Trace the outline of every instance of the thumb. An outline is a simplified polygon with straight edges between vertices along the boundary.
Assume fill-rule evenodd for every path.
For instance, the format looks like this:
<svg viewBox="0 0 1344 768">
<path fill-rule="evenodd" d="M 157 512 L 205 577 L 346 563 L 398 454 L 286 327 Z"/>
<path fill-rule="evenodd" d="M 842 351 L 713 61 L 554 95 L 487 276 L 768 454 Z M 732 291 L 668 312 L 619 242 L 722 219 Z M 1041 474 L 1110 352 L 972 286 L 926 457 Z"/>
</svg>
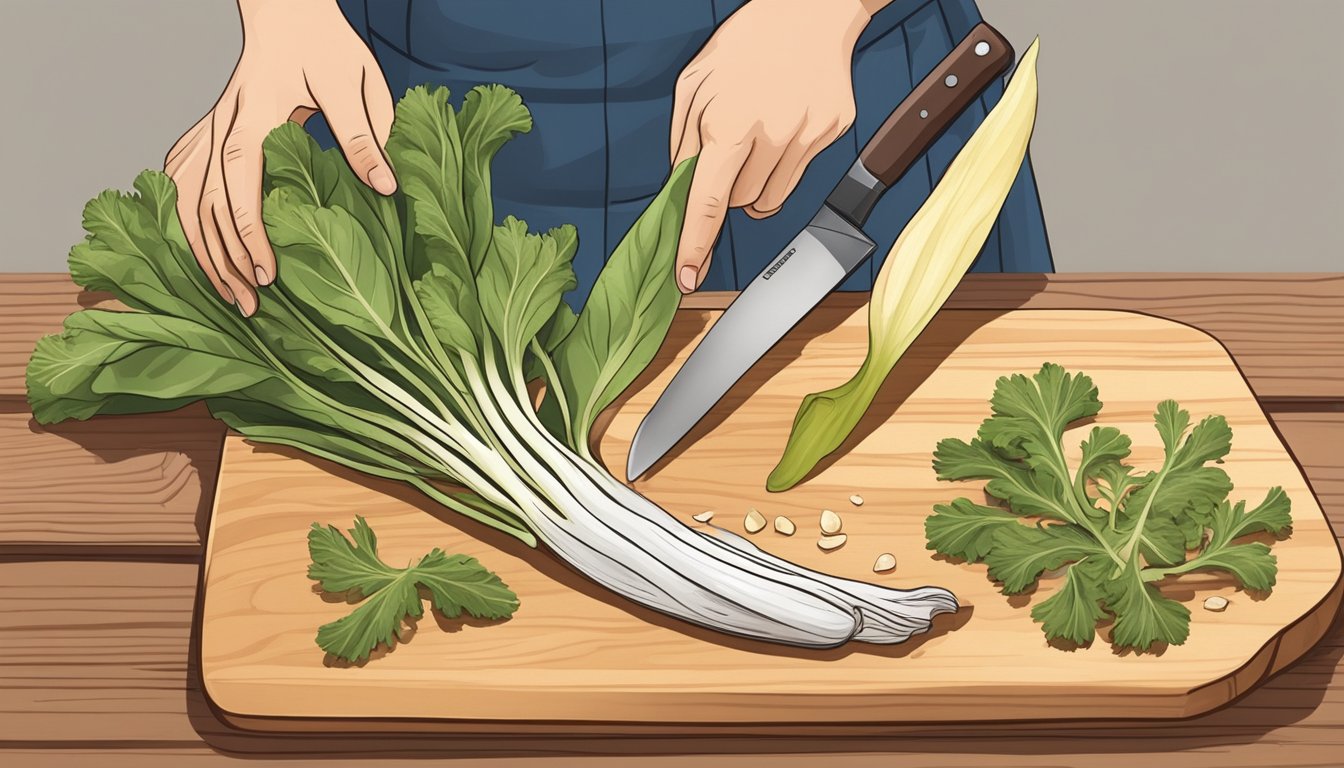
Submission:
<svg viewBox="0 0 1344 768">
<path fill-rule="evenodd" d="M 385 130 L 375 130 L 365 103 L 363 88 L 343 88 L 339 94 L 318 99 L 318 107 L 325 117 L 347 162 L 357 177 L 380 194 L 389 195 L 396 191 L 397 183 L 390 163 L 387 159 L 379 138 L 387 135 Z"/>
<path fill-rule="evenodd" d="M 721 229 L 727 212 L 729 196 L 748 154 L 749 146 L 731 147 L 711 143 L 705 145 L 700 154 L 688 194 L 686 213 L 678 246 L 675 269 L 676 282 L 683 293 L 689 293 L 697 289 L 703 280 L 713 247 Z"/>
</svg>

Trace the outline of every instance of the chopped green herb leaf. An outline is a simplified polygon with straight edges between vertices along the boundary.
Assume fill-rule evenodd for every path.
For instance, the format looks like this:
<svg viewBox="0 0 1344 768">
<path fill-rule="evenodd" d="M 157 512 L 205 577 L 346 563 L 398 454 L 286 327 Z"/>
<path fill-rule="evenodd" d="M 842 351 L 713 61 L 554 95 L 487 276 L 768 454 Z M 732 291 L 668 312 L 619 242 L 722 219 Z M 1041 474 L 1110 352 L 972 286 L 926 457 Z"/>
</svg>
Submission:
<svg viewBox="0 0 1344 768">
<path fill-rule="evenodd" d="M 1191 429 L 1190 414 L 1171 399 L 1158 404 L 1153 418 L 1166 455 L 1159 470 L 1136 474 L 1128 464 L 1132 440 L 1114 427 L 1095 426 L 1081 446 L 1083 455 L 1074 469 L 1065 458 L 1063 435 L 1070 423 L 1099 414 L 1102 404 L 1090 378 L 1047 362 L 1032 378 L 1020 374 L 999 378 L 991 401 L 992 413 L 969 442 L 951 437 L 938 443 L 932 465 L 941 480 L 988 480 L 985 490 L 1007 508 L 976 504 L 963 497 L 935 507 L 925 526 L 928 548 L 951 557 L 983 563 L 1006 595 L 1028 591 L 1045 572 L 1065 568 L 1058 590 L 1031 610 L 1048 639 L 1083 644 L 1093 641 L 1098 623 L 1113 616 L 1110 639 L 1117 646 L 1145 650 L 1158 643 L 1182 644 L 1188 636 L 1190 613 L 1184 605 L 1161 594 L 1153 582 L 1197 570 L 1227 571 L 1247 589 L 1267 591 L 1275 584 L 1276 560 L 1266 543 L 1238 541 L 1253 533 L 1283 534 L 1292 524 L 1289 499 L 1280 487 L 1271 488 L 1263 502 L 1247 512 L 1245 501 L 1229 502 L 1232 483 L 1224 471 L 1208 462 L 1221 462 L 1231 449 L 1232 431 L 1223 416 L 1207 416 Z"/>
<path fill-rule="evenodd" d="M 493 573 L 485 569 L 475 558 L 459 555 L 448 555 L 436 548 L 408 568 L 393 568 L 382 561 L 377 552 L 377 538 L 362 516 L 356 518 L 348 540 L 335 526 L 322 527 L 315 522 L 307 535 L 312 562 L 307 573 L 327 592 L 357 591 L 364 599 L 349 615 L 320 627 L 315 640 L 321 649 L 351 663 L 365 659 L 380 643 L 390 645 L 401 638 L 401 626 L 406 617 L 419 618 L 424 614 L 418 587 L 427 589 L 435 608 L 451 619 L 465 613 L 477 618 L 502 619 L 510 617 L 519 605 L 516 595 Z"/>
</svg>

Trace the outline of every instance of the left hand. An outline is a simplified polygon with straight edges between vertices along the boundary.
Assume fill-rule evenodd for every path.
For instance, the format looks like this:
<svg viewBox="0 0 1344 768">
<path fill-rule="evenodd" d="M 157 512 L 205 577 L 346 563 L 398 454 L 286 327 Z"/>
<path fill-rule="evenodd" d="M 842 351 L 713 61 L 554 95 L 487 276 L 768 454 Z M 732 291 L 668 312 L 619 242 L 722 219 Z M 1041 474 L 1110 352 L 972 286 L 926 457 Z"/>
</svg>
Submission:
<svg viewBox="0 0 1344 768">
<path fill-rule="evenodd" d="M 871 16 L 862 0 L 751 0 L 722 23 L 680 75 L 675 88 L 670 151 L 673 167 L 684 159 L 699 154 L 675 265 L 677 283 L 685 294 L 697 289 L 702 281 L 728 208 L 742 208 L 753 218 L 765 218 L 777 212 L 794 189 L 811 159 L 848 130 L 856 116 L 851 74 L 854 46 Z"/>
</svg>

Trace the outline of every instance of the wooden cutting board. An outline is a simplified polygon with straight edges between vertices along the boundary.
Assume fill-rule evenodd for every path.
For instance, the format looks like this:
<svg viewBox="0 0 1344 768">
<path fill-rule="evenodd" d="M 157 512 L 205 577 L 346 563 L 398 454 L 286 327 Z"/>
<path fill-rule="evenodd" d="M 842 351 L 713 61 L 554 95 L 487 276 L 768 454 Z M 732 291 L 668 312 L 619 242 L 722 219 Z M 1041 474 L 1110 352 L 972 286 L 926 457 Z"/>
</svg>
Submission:
<svg viewBox="0 0 1344 768">
<path fill-rule="evenodd" d="M 335 729 L 449 730 L 505 733 L 646 732 L 668 733 L 867 732 L 898 722 L 1186 717 L 1223 705 L 1298 658 L 1323 635 L 1341 601 L 1341 559 L 1338 545 L 1307 483 L 1221 344 L 1195 328 L 1131 312 L 1046 310 L 941 312 L 902 362 L 839 457 L 787 494 L 768 494 L 763 481 L 779 456 L 800 397 L 848 378 L 865 353 L 867 316 L 862 306 L 819 308 L 735 388 L 680 449 L 635 486 L 691 526 L 691 514 L 715 509 L 715 523 L 740 532 L 747 508 L 792 518 L 799 531 L 789 538 L 768 529 L 752 537 L 760 546 L 810 567 L 899 587 L 937 583 L 957 593 L 963 610 L 937 619 L 931 632 L 898 646 L 850 645 L 829 651 L 798 650 L 721 636 L 631 604 L 585 581 L 548 555 L 437 508 L 412 491 L 285 450 L 227 439 L 203 573 L 200 661 L 206 693 L 219 712 L 238 726 L 278 730 Z M 1046 360 L 1092 376 L 1105 406 L 1096 423 L 1117 426 L 1134 438 L 1137 466 L 1157 467 L 1161 446 L 1150 417 L 1158 400 L 1175 397 L 1197 419 L 1223 413 L 1234 430 L 1233 450 L 1223 466 L 1235 483 L 1234 497 L 1259 501 L 1271 485 L 1283 485 L 1292 501 L 1292 537 L 1272 544 L 1279 563 L 1278 585 L 1268 598 L 1248 595 L 1217 575 L 1190 575 L 1162 588 L 1193 611 L 1188 643 L 1144 654 L 1116 653 L 1102 635 L 1089 647 L 1065 651 L 1048 645 L 1028 612 L 1058 584 L 1046 579 L 1032 596 L 1005 597 L 986 577 L 984 565 L 951 563 L 926 551 L 922 525 L 932 506 L 963 494 L 979 499 L 983 483 L 939 483 L 929 464 L 939 438 L 974 435 L 999 375 L 1034 372 Z M 326 659 L 313 642 L 316 628 L 347 613 L 351 606 L 324 598 L 307 578 L 306 530 L 314 522 L 348 528 L 357 514 L 370 520 L 385 560 L 401 564 L 435 546 L 476 556 L 518 592 L 522 607 L 506 622 L 455 621 L 427 613 L 408 640 L 356 667 Z M 624 467 L 628 443 L 639 421 L 718 312 L 682 311 L 659 357 L 624 401 L 608 412 L 600 451 L 609 466 Z M 840 512 L 849 543 L 828 554 L 816 548 L 821 509 Z M 896 571 L 874 575 L 873 560 L 884 551 L 896 555 Z M 1201 602 L 1212 594 L 1231 599 L 1225 613 L 1206 612 Z M 1066 435 L 1075 460 L 1087 426 Z"/>
</svg>

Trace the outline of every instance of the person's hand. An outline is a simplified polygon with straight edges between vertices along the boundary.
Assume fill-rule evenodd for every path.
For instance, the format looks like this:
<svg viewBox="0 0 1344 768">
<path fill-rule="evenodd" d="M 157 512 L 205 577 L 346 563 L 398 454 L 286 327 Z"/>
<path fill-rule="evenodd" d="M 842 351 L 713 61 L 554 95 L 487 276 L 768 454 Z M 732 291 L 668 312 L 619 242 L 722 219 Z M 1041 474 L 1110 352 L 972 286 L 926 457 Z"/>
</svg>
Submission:
<svg viewBox="0 0 1344 768">
<path fill-rule="evenodd" d="M 257 311 L 257 287 L 274 281 L 277 267 L 261 218 L 262 142 L 271 129 L 290 119 L 303 124 L 315 112 L 322 111 L 355 175 L 381 194 L 392 194 L 397 185 L 384 150 L 393 117 L 392 101 L 384 78 L 371 52 L 349 25 L 334 0 L 239 0 L 244 36 L 243 52 L 228 84 L 214 107 L 176 143 L 165 158 L 165 171 L 178 185 L 178 213 L 195 258 L 221 296 L 246 316 Z"/>
<path fill-rule="evenodd" d="M 676 84 L 671 129 L 672 166 L 699 153 L 676 261 L 676 280 L 683 293 L 693 291 L 700 285 L 728 208 L 742 207 L 753 218 L 769 217 L 782 206 L 812 159 L 848 129 L 856 116 L 851 73 L 854 46 L 871 16 L 865 5 L 874 5 L 872 0 L 751 0 L 721 24 L 694 59 L 685 67 Z"/>
</svg>

